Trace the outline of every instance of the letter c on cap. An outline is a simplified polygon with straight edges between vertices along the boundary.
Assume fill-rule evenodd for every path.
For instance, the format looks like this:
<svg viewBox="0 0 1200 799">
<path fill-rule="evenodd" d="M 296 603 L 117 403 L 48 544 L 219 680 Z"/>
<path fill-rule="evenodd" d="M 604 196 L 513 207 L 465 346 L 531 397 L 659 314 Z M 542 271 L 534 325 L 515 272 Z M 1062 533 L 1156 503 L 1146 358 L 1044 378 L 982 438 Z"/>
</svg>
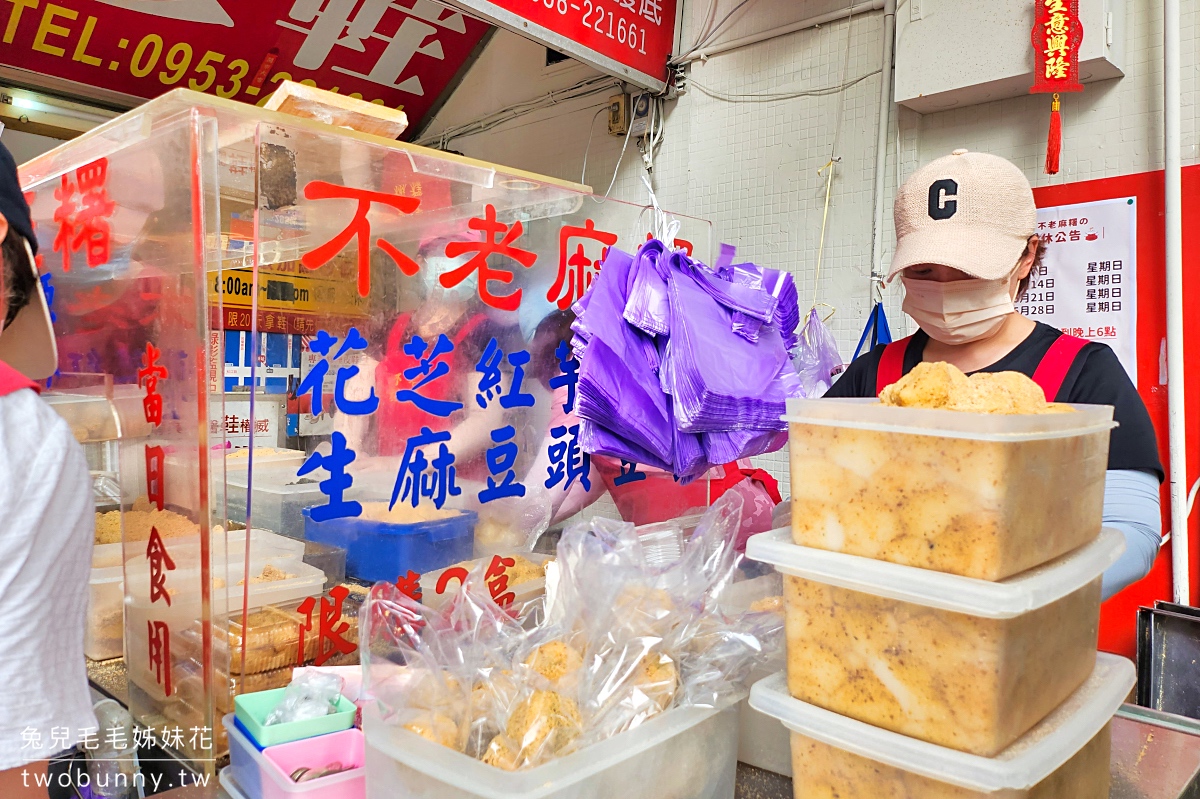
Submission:
<svg viewBox="0 0 1200 799">
<path fill-rule="evenodd" d="M 955 180 L 949 179 L 942 179 L 930 184 L 928 195 L 928 215 L 935 220 L 943 220 L 951 218 L 957 212 L 957 194 L 958 186 Z"/>
</svg>

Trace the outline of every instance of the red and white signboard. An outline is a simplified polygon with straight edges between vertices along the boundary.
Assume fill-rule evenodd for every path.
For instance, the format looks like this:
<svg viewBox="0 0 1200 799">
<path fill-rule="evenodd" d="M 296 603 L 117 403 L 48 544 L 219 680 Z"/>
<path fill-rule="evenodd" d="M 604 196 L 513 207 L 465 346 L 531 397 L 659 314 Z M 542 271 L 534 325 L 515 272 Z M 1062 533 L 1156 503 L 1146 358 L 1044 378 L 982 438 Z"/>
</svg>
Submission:
<svg viewBox="0 0 1200 799">
<path fill-rule="evenodd" d="M 407 111 L 411 130 L 417 130 L 442 93 L 449 88 L 489 29 L 487 24 L 450 9 L 435 0 L 55 0 L 10 0 L 0 5 L 0 64 L 148 99 L 175 88 L 186 88 L 262 105 L 280 81 L 290 79 Z"/>
<path fill-rule="evenodd" d="M 452 4 L 524 36 L 543 42 L 549 47 L 572 56 L 601 70 L 624 78 L 635 85 L 655 91 L 664 90 L 667 78 L 667 60 L 674 46 L 677 0 L 447 0 Z"/>
</svg>

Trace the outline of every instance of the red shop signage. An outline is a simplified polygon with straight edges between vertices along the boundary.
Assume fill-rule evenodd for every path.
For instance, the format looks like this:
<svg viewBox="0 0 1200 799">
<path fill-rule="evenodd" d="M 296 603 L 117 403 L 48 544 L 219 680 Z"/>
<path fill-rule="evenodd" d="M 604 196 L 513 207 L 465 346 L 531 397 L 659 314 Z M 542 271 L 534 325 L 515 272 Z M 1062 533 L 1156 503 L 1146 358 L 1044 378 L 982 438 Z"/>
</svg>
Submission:
<svg viewBox="0 0 1200 799">
<path fill-rule="evenodd" d="M 289 79 L 406 110 L 412 131 L 418 128 L 441 94 L 451 86 L 490 27 L 432 0 L 102 0 L 8 0 L 0 6 L 0 63 L 39 73 L 149 99 L 175 88 L 185 88 L 262 105 L 280 80 Z"/>
<path fill-rule="evenodd" d="M 673 49 L 677 0 L 447 0 L 452 4 L 524 36 L 535 39 L 554 49 L 570 55 L 603 71 L 619 76 L 640 87 L 657 91 L 665 88 L 667 76 L 667 60 Z"/>
</svg>

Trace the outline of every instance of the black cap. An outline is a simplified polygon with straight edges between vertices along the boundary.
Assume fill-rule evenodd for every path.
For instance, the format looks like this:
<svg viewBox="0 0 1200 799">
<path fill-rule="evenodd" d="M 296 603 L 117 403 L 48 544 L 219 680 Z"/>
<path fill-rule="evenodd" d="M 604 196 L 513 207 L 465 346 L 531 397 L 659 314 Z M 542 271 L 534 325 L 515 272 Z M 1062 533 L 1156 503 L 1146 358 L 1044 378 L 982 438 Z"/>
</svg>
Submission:
<svg viewBox="0 0 1200 799">
<path fill-rule="evenodd" d="M 0 212 L 7 220 L 10 227 L 20 234 L 28 241 L 33 252 L 37 253 L 38 243 L 34 236 L 30 210 L 20 186 L 14 157 L 3 143 L 0 143 Z"/>
</svg>

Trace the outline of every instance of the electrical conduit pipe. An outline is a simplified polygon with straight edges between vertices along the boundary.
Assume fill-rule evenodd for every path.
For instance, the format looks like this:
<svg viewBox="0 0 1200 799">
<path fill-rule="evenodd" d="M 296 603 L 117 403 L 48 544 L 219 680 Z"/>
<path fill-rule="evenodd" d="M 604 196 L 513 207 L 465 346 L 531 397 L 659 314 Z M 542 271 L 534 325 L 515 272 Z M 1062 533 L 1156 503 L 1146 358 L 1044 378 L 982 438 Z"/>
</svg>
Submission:
<svg viewBox="0 0 1200 799">
<path fill-rule="evenodd" d="M 1180 51 L 1180 0 L 1164 0 L 1164 74 L 1165 234 L 1169 447 L 1169 476 L 1174 602 L 1190 605 L 1190 546 L 1186 495 L 1188 488 L 1186 475 L 1187 455 L 1184 359 L 1184 310 L 1182 237 Z"/>
</svg>

